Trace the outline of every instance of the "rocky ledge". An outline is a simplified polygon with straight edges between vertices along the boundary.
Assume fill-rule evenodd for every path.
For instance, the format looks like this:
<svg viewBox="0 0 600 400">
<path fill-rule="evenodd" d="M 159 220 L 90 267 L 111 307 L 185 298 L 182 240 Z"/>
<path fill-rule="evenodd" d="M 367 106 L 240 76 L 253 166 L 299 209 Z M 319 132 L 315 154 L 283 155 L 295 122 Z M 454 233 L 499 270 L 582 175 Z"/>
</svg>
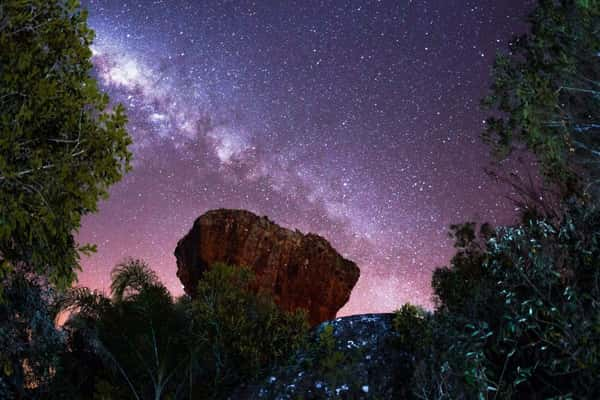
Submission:
<svg viewBox="0 0 600 400">
<path fill-rule="evenodd" d="M 239 389 L 232 398 L 280 400 L 305 399 L 405 399 L 405 389 L 397 385 L 404 366 L 410 364 L 410 356 L 395 349 L 393 344 L 396 334 L 392 326 L 393 314 L 366 314 L 340 318 L 322 323 L 313 332 L 312 343 L 295 357 L 291 365 L 283 366 L 269 374 L 264 380 L 254 385 Z"/>
</svg>

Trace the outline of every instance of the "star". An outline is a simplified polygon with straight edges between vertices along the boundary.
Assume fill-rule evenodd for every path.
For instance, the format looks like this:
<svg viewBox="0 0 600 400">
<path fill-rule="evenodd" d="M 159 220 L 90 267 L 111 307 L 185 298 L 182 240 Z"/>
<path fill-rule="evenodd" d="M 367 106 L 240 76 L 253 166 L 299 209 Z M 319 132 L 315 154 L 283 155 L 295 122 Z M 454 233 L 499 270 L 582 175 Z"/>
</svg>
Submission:
<svg viewBox="0 0 600 400">
<path fill-rule="evenodd" d="M 361 278 L 341 314 L 394 311 L 406 301 L 432 307 L 430 281 L 433 268 L 447 264 L 454 250 L 446 234 L 448 225 L 469 220 L 508 222 L 515 216 L 514 206 L 503 197 L 510 189 L 490 184 L 484 170 L 492 158 L 479 137 L 486 114 L 475 106 L 486 92 L 493 54 L 526 28 L 522 22 L 532 2 L 519 0 L 479 0 L 477 6 L 439 0 L 424 2 L 282 2 L 276 6 L 263 3 L 182 0 L 178 2 L 84 0 L 96 37 L 92 50 L 95 77 L 114 102 L 126 105 L 135 166 L 123 181 L 111 188 L 109 199 L 101 204 L 99 213 L 85 218 L 78 240 L 98 243 L 99 253 L 84 260 L 79 283 L 106 290 L 110 269 L 126 256 L 145 258 L 175 295 L 182 294 L 172 250 L 199 215 L 212 208 L 242 208 L 267 216 L 282 226 L 322 235 L 341 253 L 361 266 Z"/>
</svg>

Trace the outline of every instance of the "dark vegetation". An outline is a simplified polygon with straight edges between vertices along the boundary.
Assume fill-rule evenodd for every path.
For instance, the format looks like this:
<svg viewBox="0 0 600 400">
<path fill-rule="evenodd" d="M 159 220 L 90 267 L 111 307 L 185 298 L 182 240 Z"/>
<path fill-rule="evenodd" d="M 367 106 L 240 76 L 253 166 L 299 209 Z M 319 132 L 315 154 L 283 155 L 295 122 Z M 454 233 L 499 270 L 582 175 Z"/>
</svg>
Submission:
<svg viewBox="0 0 600 400">
<path fill-rule="evenodd" d="M 128 138 L 122 106 L 108 107 L 108 100 L 90 76 L 92 33 L 86 25 L 86 16 L 74 1 L 8 0 L 0 4 L 0 399 L 147 399 L 224 398 L 241 384 L 263 377 L 269 369 L 285 363 L 301 348 L 309 348 L 307 366 L 333 381 L 341 381 L 342 366 L 354 361 L 335 349 L 331 331 L 322 329 L 318 347 L 307 343 L 305 315 L 280 312 L 268 293 L 253 293 L 251 270 L 217 264 L 201 279 L 196 298 L 174 298 L 143 260 L 126 260 L 112 271 L 111 297 L 85 288 L 70 288 L 79 268 L 78 255 L 94 249 L 73 240 L 82 215 L 95 211 L 97 202 L 129 167 Z M 531 32 L 513 41 L 509 52 L 497 57 L 491 94 L 485 101 L 492 113 L 485 136 L 501 158 L 511 153 L 512 147 L 527 147 L 540 161 L 544 189 L 559 193 L 559 206 L 545 207 L 543 193 L 530 192 L 518 224 L 501 227 L 464 223 L 450 227 L 457 251 L 449 266 L 437 269 L 432 278 L 436 307 L 433 313 L 405 304 L 394 317 L 396 336 L 389 349 L 406 355 L 397 372 L 398 393 L 410 399 L 600 399 L 600 212 L 598 208 L 600 168 L 600 2 L 595 0 L 540 0 L 530 18 Z M 69 317 L 60 329 L 55 322 L 61 312 Z"/>
<path fill-rule="evenodd" d="M 498 228 L 490 235 L 475 233 L 473 225 L 461 226 L 462 231 L 467 237 L 465 241 L 457 239 L 457 253 L 448 268 L 437 269 L 432 278 L 438 306 L 429 326 L 432 341 L 414 370 L 413 385 L 416 397 L 430 399 L 509 398 L 538 399 L 556 398 L 591 399 L 600 397 L 600 360 L 598 356 L 600 349 L 600 273 L 598 262 L 600 255 L 600 212 L 595 208 L 572 206 L 557 223 L 541 219 L 525 221 L 519 226 Z M 418 350 L 423 348 L 422 342 L 414 342 Z"/>
<path fill-rule="evenodd" d="M 593 0 L 540 0 L 530 17 L 530 33 L 512 40 L 509 52 L 498 56 L 494 69 L 492 91 L 483 103 L 496 115 L 487 121 L 488 129 L 484 136 L 501 159 L 517 147 L 524 147 L 537 156 L 544 181 L 541 186 L 525 185 L 523 179 L 511 182 L 520 195 L 521 220 L 513 226 L 492 227 L 487 224 L 464 223 L 450 227 L 457 251 L 448 267 L 436 269 L 432 279 L 436 307 L 434 315 L 424 316 L 418 310 L 403 308 L 396 316 L 402 337 L 408 337 L 409 347 L 416 356 L 411 379 L 412 397 L 426 399 L 600 399 L 600 223 L 598 167 L 600 160 L 600 2 Z M 414 326 L 423 333 L 410 337 L 403 326 Z M 556 200 L 549 193 L 558 193 L 558 206 L 549 202 Z"/>
<path fill-rule="evenodd" d="M 110 299 L 101 293 L 84 288 L 76 288 L 47 297 L 41 286 L 21 275 L 14 275 L 5 290 L 6 298 L 0 310 L 4 322 L 0 328 L 0 346 L 10 351 L 2 354 L 3 370 L 0 389 L 0 398 L 89 399 L 153 399 L 224 398 L 241 383 L 261 377 L 266 369 L 285 362 L 305 341 L 307 329 L 306 316 L 303 312 L 283 313 L 269 295 L 248 290 L 254 276 L 248 269 L 217 264 L 207 272 L 198 289 L 198 296 L 193 300 L 186 296 L 175 300 L 149 267 L 141 260 L 127 260 L 113 269 Z M 71 313 L 61 330 L 55 329 L 54 320 L 59 311 Z"/>
<path fill-rule="evenodd" d="M 93 246 L 77 244 L 74 237 L 83 215 L 96 211 L 98 200 L 106 196 L 108 187 L 119 180 L 128 168 L 131 155 L 127 148 L 131 141 L 125 129 L 127 122 L 122 105 L 109 107 L 107 96 L 100 91 L 90 73 L 92 67 L 90 46 L 94 36 L 86 23 L 87 17 L 75 1 L 8 0 L 0 2 L 0 278 L 18 269 L 46 276 L 51 284 L 60 289 L 68 288 L 74 280 L 79 269 L 79 254 L 95 250 Z"/>
</svg>

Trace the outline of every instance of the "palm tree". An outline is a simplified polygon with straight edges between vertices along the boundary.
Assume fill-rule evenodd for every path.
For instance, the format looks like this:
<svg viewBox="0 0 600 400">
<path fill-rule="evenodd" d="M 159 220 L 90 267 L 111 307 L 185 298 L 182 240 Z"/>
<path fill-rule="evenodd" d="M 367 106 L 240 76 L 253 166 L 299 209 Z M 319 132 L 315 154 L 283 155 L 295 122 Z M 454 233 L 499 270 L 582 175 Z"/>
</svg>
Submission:
<svg viewBox="0 0 600 400">
<path fill-rule="evenodd" d="M 138 294 L 144 291 L 156 288 L 163 290 L 168 295 L 168 291 L 160 281 L 157 275 L 148 265 L 144 260 L 129 258 L 115 266 L 111 273 L 111 292 L 113 296 L 113 300 L 117 303 L 121 302 Z"/>
<path fill-rule="evenodd" d="M 116 265 L 111 274 L 111 300 L 100 293 L 84 288 L 77 288 L 70 291 L 61 302 L 62 309 L 78 312 L 69 319 L 69 327 L 80 326 L 76 328 L 80 333 L 84 330 L 89 344 L 110 368 L 117 371 L 136 400 L 149 397 L 159 400 L 170 390 L 176 387 L 176 378 L 185 379 L 191 351 L 185 346 L 186 320 L 181 307 L 177 307 L 167 288 L 161 282 L 145 261 L 134 259 L 128 259 Z"/>
</svg>

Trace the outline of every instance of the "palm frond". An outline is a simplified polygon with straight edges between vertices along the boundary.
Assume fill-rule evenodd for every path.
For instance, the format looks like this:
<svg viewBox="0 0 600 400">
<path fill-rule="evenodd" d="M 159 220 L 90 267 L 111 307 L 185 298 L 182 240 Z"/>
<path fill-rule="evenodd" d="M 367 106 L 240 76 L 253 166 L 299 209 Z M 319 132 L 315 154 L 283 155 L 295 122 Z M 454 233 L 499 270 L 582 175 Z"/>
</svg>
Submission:
<svg viewBox="0 0 600 400">
<path fill-rule="evenodd" d="M 91 290 L 85 287 L 77 287 L 69 290 L 57 299 L 55 305 L 57 313 L 66 312 L 76 312 L 81 316 L 96 319 L 110 304 L 110 300 L 102 293 L 96 290 Z"/>
<path fill-rule="evenodd" d="M 122 301 L 123 298 L 139 292 L 150 287 L 164 287 L 156 274 L 144 260 L 129 258 L 115 266 L 111 273 L 111 293 L 115 301 Z"/>
</svg>

